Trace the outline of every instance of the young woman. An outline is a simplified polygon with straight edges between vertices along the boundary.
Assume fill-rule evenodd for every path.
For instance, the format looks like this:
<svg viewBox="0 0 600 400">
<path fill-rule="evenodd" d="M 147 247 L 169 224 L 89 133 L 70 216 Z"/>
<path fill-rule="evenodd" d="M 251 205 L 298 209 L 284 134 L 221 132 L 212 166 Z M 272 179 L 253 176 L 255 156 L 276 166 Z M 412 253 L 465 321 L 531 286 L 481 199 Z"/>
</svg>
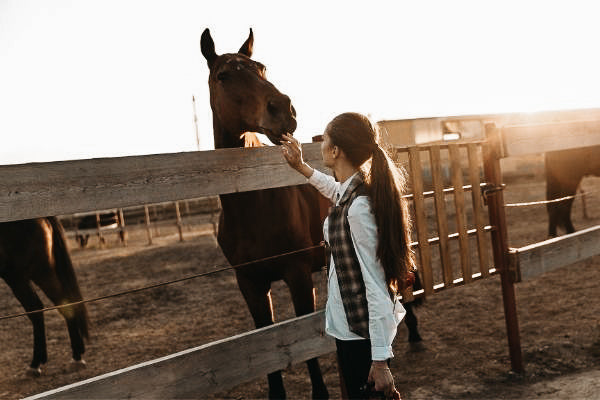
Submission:
<svg viewBox="0 0 600 400">
<path fill-rule="evenodd" d="M 389 360 L 393 357 L 392 346 L 398 324 L 406 313 L 396 295 L 410 283 L 414 268 L 414 256 L 410 248 L 410 224 L 406 201 L 402 199 L 405 182 L 403 171 L 397 168 L 380 144 L 378 131 L 365 116 L 355 113 L 344 113 L 333 119 L 326 127 L 321 148 L 324 164 L 333 170 L 335 178 L 315 170 L 303 161 L 300 143 L 291 136 L 283 135 L 282 152 L 289 165 L 308 178 L 309 182 L 334 203 L 324 224 L 324 237 L 331 255 L 328 261 L 328 296 L 326 308 L 326 332 L 335 338 L 341 371 L 349 398 L 365 398 L 369 387 L 382 392 L 387 396 L 399 398 L 389 366 Z"/>
</svg>

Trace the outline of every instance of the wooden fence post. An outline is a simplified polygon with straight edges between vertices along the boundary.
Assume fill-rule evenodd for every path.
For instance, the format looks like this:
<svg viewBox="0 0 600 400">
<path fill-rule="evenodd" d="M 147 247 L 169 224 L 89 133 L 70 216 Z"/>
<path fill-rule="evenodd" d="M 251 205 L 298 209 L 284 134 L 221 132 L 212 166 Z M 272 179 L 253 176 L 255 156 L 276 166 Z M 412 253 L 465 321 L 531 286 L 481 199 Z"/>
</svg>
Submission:
<svg viewBox="0 0 600 400">
<path fill-rule="evenodd" d="M 180 212 L 179 204 L 178 200 L 174 202 L 175 208 L 176 218 L 176 222 L 179 234 L 180 241 L 182 242 L 184 241 L 183 234 L 182 220 Z"/>
<path fill-rule="evenodd" d="M 99 212 L 96 212 L 95 214 L 96 226 L 97 231 L 97 235 L 99 239 L 99 248 L 104 248 L 104 238 L 101 231 L 101 218 Z"/>
<path fill-rule="evenodd" d="M 122 208 L 118 208 L 118 217 L 120 228 L 120 236 L 123 246 L 127 247 L 127 233 L 125 225 L 124 213 Z"/>
<path fill-rule="evenodd" d="M 150 218 L 148 205 L 144 205 L 145 216 L 145 220 L 147 235 L 149 244 L 150 246 L 153 242 L 152 241 L 152 235 L 150 223 Z"/>
<path fill-rule="evenodd" d="M 513 276 L 509 268 L 507 231 L 502 188 L 502 178 L 500 166 L 502 143 L 498 129 L 494 123 L 485 124 L 486 136 L 486 142 L 483 147 L 484 155 L 483 160 L 486 183 L 493 185 L 492 189 L 487 192 L 486 196 L 487 200 L 490 224 L 492 228 L 491 236 L 492 240 L 493 255 L 495 267 L 500 272 L 505 317 L 512 370 L 519 373 L 524 372 L 520 340 Z"/>
</svg>

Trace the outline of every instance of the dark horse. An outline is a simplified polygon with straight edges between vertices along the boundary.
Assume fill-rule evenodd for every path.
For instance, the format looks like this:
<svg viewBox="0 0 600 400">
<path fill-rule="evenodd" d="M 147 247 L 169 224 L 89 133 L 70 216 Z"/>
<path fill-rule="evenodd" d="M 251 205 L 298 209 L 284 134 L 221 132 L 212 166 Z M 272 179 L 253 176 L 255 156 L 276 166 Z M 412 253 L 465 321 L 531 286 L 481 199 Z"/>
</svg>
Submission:
<svg viewBox="0 0 600 400">
<path fill-rule="evenodd" d="M 217 241 L 231 266 L 314 246 L 323 240 L 322 224 L 330 203 L 308 184 L 297 186 L 228 194 L 220 196 L 222 208 Z M 208 63 L 210 100 L 212 110 L 215 148 L 229 148 L 253 146 L 258 144 L 254 135 L 247 132 L 259 132 L 265 134 L 273 144 L 279 145 L 283 133 L 293 133 L 297 126 L 294 109 L 288 96 L 284 95 L 266 79 L 265 66 L 251 59 L 253 43 L 253 31 L 237 53 L 217 55 L 211 33 L 206 29 L 201 36 L 201 50 Z M 324 264 L 324 250 L 302 252 L 280 259 L 252 264 L 235 270 L 237 281 L 257 328 L 273 324 L 274 320 L 270 291 L 271 283 L 283 279 L 289 288 L 296 314 L 303 315 L 316 311 L 312 277 L 312 272 L 321 269 Z M 312 398 L 328 398 L 317 358 L 307 362 L 312 384 Z M 268 375 L 270 398 L 285 398 L 285 392 L 280 371 Z M 412 330 L 416 333 L 416 318 Z"/>
<path fill-rule="evenodd" d="M 61 223 L 54 217 L 48 217 L 21 221 L 0 223 L 0 275 L 9 286 L 20 303 L 27 312 L 43 309 L 43 305 L 32 284 L 37 285 L 56 306 L 83 300 L 80 291 L 66 244 Z M 88 339 L 88 321 L 87 312 L 84 304 L 58 309 L 66 321 L 71 342 L 73 361 L 76 368 L 86 365 L 81 356 L 85 351 L 84 338 Z M 33 324 L 34 347 L 33 356 L 28 373 L 38 377 L 41 373 L 41 364 L 47 363 L 47 353 L 44 314 L 41 312 L 27 315 Z"/>
<path fill-rule="evenodd" d="M 574 195 L 583 177 L 589 175 L 593 175 L 600 176 L 600 146 L 591 146 L 593 147 L 579 148 L 549 152 L 545 154 L 546 188 L 547 195 L 546 196 L 547 200 L 552 200 Z M 571 220 L 571 208 L 575 199 L 571 198 L 562 201 L 547 203 L 547 210 L 549 218 L 548 233 L 550 237 L 557 237 L 557 226 L 563 229 L 568 233 L 576 232 Z"/>
<path fill-rule="evenodd" d="M 119 216 L 117 212 L 112 211 L 110 212 L 83 216 L 79 221 L 77 225 L 77 230 L 97 229 L 99 230 L 102 227 L 121 227 L 121 224 Z M 90 236 L 89 232 L 79 232 L 77 231 L 75 237 L 76 240 L 82 249 L 86 247 Z M 124 243 L 126 238 L 125 231 L 121 228 L 119 234 L 120 240 Z M 105 243 L 105 238 L 98 233 L 101 245 Z"/>
</svg>

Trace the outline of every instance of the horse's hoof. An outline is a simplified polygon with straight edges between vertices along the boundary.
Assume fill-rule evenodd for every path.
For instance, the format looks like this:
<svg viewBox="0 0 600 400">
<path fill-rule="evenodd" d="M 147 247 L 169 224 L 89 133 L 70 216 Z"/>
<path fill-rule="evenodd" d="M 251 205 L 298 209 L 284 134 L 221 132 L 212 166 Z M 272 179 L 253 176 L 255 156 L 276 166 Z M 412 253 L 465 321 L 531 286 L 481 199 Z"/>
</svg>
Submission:
<svg viewBox="0 0 600 400">
<path fill-rule="evenodd" d="M 86 368 L 87 366 L 86 362 L 82 359 L 80 360 L 72 360 L 70 366 L 70 370 L 73 371 L 78 371 Z"/>
<path fill-rule="evenodd" d="M 27 376 L 36 378 L 41 376 L 42 374 L 42 372 L 41 367 L 33 368 L 34 367 L 29 367 L 26 372 L 26 374 Z"/>
<path fill-rule="evenodd" d="M 411 352 L 422 352 L 426 350 L 425 346 L 422 341 L 417 341 L 419 342 L 409 342 L 408 351 Z"/>
</svg>

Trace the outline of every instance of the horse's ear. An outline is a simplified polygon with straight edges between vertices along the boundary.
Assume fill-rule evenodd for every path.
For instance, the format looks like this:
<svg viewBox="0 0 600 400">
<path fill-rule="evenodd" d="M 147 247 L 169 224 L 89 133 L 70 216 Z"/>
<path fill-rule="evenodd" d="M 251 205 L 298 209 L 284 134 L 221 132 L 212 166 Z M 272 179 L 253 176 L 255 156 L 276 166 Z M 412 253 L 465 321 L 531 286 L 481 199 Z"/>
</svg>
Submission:
<svg viewBox="0 0 600 400">
<path fill-rule="evenodd" d="M 250 57 L 252 56 L 253 48 L 253 32 L 251 27 L 250 29 L 250 33 L 248 38 L 238 51 L 238 53 L 246 55 L 246 56 Z"/>
<path fill-rule="evenodd" d="M 215 51 L 215 47 L 214 42 L 211 36 L 208 28 L 206 28 L 201 36 L 201 51 L 203 55 L 207 61 L 209 69 L 213 67 L 212 66 L 217 57 L 217 55 Z"/>
</svg>

